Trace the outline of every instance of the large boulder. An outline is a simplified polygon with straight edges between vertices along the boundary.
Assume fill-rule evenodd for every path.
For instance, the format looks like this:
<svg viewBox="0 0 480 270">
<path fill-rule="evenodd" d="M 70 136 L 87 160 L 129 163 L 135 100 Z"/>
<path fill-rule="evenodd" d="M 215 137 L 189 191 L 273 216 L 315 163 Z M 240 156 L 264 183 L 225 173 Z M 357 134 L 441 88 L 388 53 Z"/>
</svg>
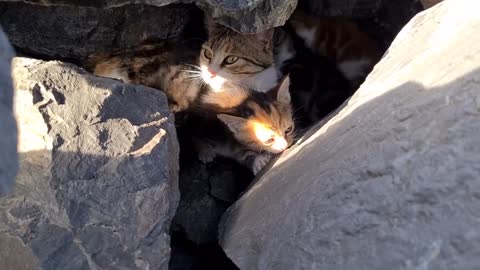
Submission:
<svg viewBox="0 0 480 270">
<path fill-rule="evenodd" d="M 228 256 L 242 269 L 477 269 L 480 264 L 480 135 L 480 46 L 480 16 L 472 1 L 449 0 L 419 14 L 404 27 L 382 60 L 351 100 L 333 117 L 310 132 L 301 143 L 282 156 L 224 215 L 220 231 L 220 243 Z"/>
<path fill-rule="evenodd" d="M 69 60 L 82 60 L 95 53 L 107 53 L 117 49 L 132 47 L 146 40 L 158 40 L 178 36 L 185 28 L 189 19 L 195 16 L 196 11 L 194 6 L 177 4 L 161 7 L 142 5 L 131 5 L 108 9 L 100 9 L 84 7 L 62 6 L 41 6 L 15 2 L 11 3 L 5 3 L 0 1 L 0 23 L 3 27 L 11 42 L 21 53 L 55 59 L 61 58 Z"/>
<path fill-rule="evenodd" d="M 13 115 L 12 107 L 13 99 L 13 90 L 11 76 L 11 65 L 10 63 L 13 56 L 13 51 L 8 41 L 1 28 L 0 29 L 0 150 L 0 198 L 4 195 L 12 188 L 17 170 L 18 166 L 16 149 L 17 145 L 17 135 L 16 124 Z"/>
<path fill-rule="evenodd" d="M 114 80 L 95 77 L 72 65 L 56 61 L 48 62 L 18 57 L 14 62 L 14 78 L 16 93 L 15 105 L 19 129 L 19 147 L 20 169 L 18 174 L 16 192 L 0 199 L 0 261 L 5 269 L 117 269 L 167 269 L 170 254 L 169 227 L 179 201 L 178 180 L 178 161 L 179 149 L 172 115 L 169 111 L 165 95 L 159 91 L 141 86 L 127 85 Z"/>
<path fill-rule="evenodd" d="M 244 33 L 255 33 L 273 27 L 283 25 L 290 16 L 297 4 L 297 0 L 255 0 L 251 1 L 213 0 L 202 0 L 198 1 L 188 0 L 100 0 L 96 1 L 86 0 L 45 0 L 41 1 L 23 0 L 0 0 L 0 2 L 18 2 L 14 6 L 29 4 L 39 4 L 47 6 L 61 6 L 56 8 L 48 7 L 53 17 L 44 16 L 42 26 L 53 20 L 79 27 L 68 19 L 79 20 L 75 17 L 84 17 L 85 25 L 80 32 L 65 31 L 66 35 L 90 37 L 106 30 L 102 22 L 107 26 L 115 25 L 117 30 L 131 24 L 136 24 L 136 20 L 150 22 L 151 26 L 145 29 L 153 27 L 160 31 L 166 32 L 170 31 L 168 25 L 170 23 L 175 25 L 187 18 L 186 14 L 176 12 L 167 16 L 174 16 L 175 20 L 165 18 L 164 12 L 159 8 L 174 3 L 194 3 L 206 11 L 215 20 L 231 28 Z M 124 9 L 129 10 L 131 17 L 121 15 Z M 154 11 L 158 12 L 156 17 L 151 15 L 149 11 Z M 42 12 L 41 7 L 33 14 Z M 60 29 L 67 29 L 59 23 Z M 142 30 L 138 32 L 133 34 L 142 34 Z M 133 26 L 139 28 L 146 25 Z M 153 8 L 146 8 L 149 4 Z M 146 17 L 142 10 L 146 10 Z M 92 18 L 85 18 L 85 16 L 92 16 Z M 96 18 L 103 15 L 103 18 Z M 30 21 L 27 25 L 33 24 Z M 71 11 L 79 9 L 77 12 Z"/>
</svg>

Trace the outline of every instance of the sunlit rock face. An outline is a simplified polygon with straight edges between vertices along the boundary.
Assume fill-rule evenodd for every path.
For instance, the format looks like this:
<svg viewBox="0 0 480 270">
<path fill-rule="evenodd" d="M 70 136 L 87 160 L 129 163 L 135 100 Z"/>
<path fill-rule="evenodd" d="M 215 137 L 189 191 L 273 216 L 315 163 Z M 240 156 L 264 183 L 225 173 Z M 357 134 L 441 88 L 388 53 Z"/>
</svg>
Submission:
<svg viewBox="0 0 480 270">
<path fill-rule="evenodd" d="M 25 58 L 17 58 L 12 62 L 15 88 L 15 113 L 19 128 L 19 151 L 20 167 L 16 182 L 16 191 L 0 199 L 0 237 L 1 241 L 0 260 L 6 269 L 168 269 L 170 246 L 169 228 L 179 201 L 178 180 L 178 163 L 179 149 L 172 115 L 169 111 L 165 95 L 159 91 L 141 86 L 127 85 L 115 80 L 96 77 L 70 64 L 56 61 L 47 62 Z"/>
<path fill-rule="evenodd" d="M 13 92 L 10 67 L 10 62 L 13 55 L 13 51 L 8 41 L 1 28 L 0 29 L 0 150 L 0 197 L 1 197 L 11 190 L 14 184 L 15 175 L 18 168 L 16 150 L 17 138 L 16 125 L 12 114 Z"/>
<path fill-rule="evenodd" d="M 480 210 L 480 135 L 480 46 L 480 19 L 475 1 L 461 1 L 449 0 L 439 4 L 413 18 L 401 31 L 386 54 L 355 95 L 332 118 L 312 129 L 300 144 L 285 153 L 224 215 L 220 231 L 220 242 L 227 255 L 241 269 L 476 269 L 480 263 L 480 221 L 478 217 Z"/>
</svg>

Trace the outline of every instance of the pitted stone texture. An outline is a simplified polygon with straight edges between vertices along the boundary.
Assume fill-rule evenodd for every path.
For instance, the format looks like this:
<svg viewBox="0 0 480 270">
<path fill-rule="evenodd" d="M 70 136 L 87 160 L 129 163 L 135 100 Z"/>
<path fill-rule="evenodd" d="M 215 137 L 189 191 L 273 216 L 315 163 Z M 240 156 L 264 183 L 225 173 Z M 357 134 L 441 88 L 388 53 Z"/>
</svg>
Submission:
<svg viewBox="0 0 480 270">
<path fill-rule="evenodd" d="M 195 13 L 194 6 L 176 4 L 163 7 L 159 7 L 143 5 L 131 5 L 110 9 L 100 9 L 83 7 L 57 6 L 48 7 L 21 3 L 4 3 L 0 2 L 0 22 L 11 42 L 20 52 L 55 59 L 62 58 L 70 60 L 82 60 L 94 54 L 111 52 L 112 50 L 133 47 L 146 40 L 158 40 L 178 36 L 186 26 L 189 18 Z"/>
<path fill-rule="evenodd" d="M 224 216 L 220 232 L 220 242 L 227 254 L 240 269 L 436 269 L 476 269 L 480 264 L 480 180 L 480 97 L 480 48 L 474 45 L 480 43 L 480 19 L 474 1 L 449 0 L 417 15 L 400 33 L 383 59 L 354 96 L 333 118 L 313 129 L 302 143 L 283 155 L 270 170 L 258 180 Z"/>
<path fill-rule="evenodd" d="M 8 0 L 5 2 L 21 2 L 20 5 L 24 2 L 37 4 L 48 6 L 63 6 L 74 7 L 80 11 L 83 10 L 79 15 L 88 11 L 92 17 L 83 20 L 90 23 L 90 28 L 97 26 L 95 22 L 104 15 L 109 14 L 102 19 L 104 20 L 121 21 L 119 27 L 130 24 L 135 24 L 135 20 L 146 21 L 150 21 L 152 25 L 156 25 L 158 30 L 166 32 L 173 26 L 161 27 L 169 23 L 178 24 L 189 17 L 177 12 L 168 14 L 175 17 L 178 22 L 172 21 L 168 21 L 164 22 L 164 16 L 158 15 L 158 17 L 150 16 L 145 17 L 141 11 L 135 11 L 139 9 L 157 10 L 162 7 L 175 3 L 194 3 L 208 13 L 207 14 L 222 24 L 242 33 L 253 33 L 262 31 L 277 26 L 283 25 L 290 16 L 297 4 L 297 0 L 251 0 L 247 1 L 229 0 L 201 0 L 197 1 L 187 0 L 97 0 L 58 0 L 29 1 Z M 65 7 L 58 8 L 48 8 L 53 11 L 52 19 L 63 20 L 68 23 L 67 18 L 75 20 L 76 13 Z M 138 15 L 132 20 L 122 20 L 122 16 L 112 13 L 113 9 L 104 9 L 109 8 L 119 7 L 118 10 L 123 10 L 126 5 L 125 9 Z M 61 11 L 68 11 L 64 16 Z M 48 22 L 48 16 L 43 18 Z M 152 6 L 151 8 L 147 8 L 148 4 Z M 71 23 L 69 24 L 75 26 L 75 24 Z M 37 11 L 41 11 L 40 7 Z"/>
<path fill-rule="evenodd" d="M 242 33 L 254 33 L 266 30 L 266 29 L 283 25 L 291 15 L 297 4 L 297 0 L 255 0 L 249 1 L 227 0 L 204 0 L 196 2 L 207 14 L 222 24 Z"/>
<path fill-rule="evenodd" d="M 16 124 L 13 115 L 12 107 L 13 97 L 13 90 L 11 76 L 11 65 L 10 63 L 13 56 L 13 51 L 8 41 L 1 28 L 0 29 L 0 150 L 0 197 L 1 197 L 11 190 L 14 185 L 15 177 L 18 167 L 16 148 L 17 142 L 17 135 Z"/>
<path fill-rule="evenodd" d="M 140 86 L 126 85 L 118 81 L 95 77 L 72 65 L 59 62 L 46 62 L 18 57 L 14 62 L 14 75 L 16 98 L 15 105 L 19 128 L 19 148 L 20 164 L 16 192 L 0 198 L 0 237 L 7 240 L 2 243 L 4 254 L 8 254 L 10 243 L 12 248 L 23 249 L 19 256 L 10 258 L 10 265 L 17 265 L 24 260 L 29 260 L 30 265 L 38 265 L 44 269 L 168 269 L 170 250 L 168 230 L 179 200 L 178 181 L 178 159 L 179 151 L 173 119 L 169 111 L 165 95 L 160 91 Z"/>
</svg>

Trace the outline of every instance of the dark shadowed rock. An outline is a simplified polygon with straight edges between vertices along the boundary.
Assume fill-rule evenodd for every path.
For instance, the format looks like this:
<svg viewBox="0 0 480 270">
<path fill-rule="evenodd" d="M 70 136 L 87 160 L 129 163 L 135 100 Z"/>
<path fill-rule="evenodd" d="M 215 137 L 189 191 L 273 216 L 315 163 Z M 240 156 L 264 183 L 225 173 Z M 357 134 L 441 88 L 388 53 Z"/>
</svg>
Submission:
<svg viewBox="0 0 480 270">
<path fill-rule="evenodd" d="M 67 27 L 58 24 L 63 29 L 80 26 L 74 22 L 80 17 L 91 16 L 82 20 L 90 24 L 79 33 L 67 31 L 67 33 L 88 37 L 96 34 L 96 31 L 104 31 L 113 25 L 117 31 L 122 27 L 144 21 L 151 22 L 157 31 L 164 32 L 169 32 L 188 18 L 187 14 L 180 12 L 170 12 L 166 15 L 159 7 L 166 10 L 164 6 L 174 3 L 195 3 L 217 21 L 240 32 L 251 33 L 262 31 L 272 27 L 283 25 L 290 16 L 297 4 L 297 0 L 256 0 L 250 1 L 214 0 L 186 1 L 176 0 L 64 0 L 23 1 L 7 0 L 7 6 L 14 7 L 25 6 L 25 2 L 36 5 L 31 7 L 29 13 L 36 17 L 40 14 L 46 22 L 41 21 L 42 25 L 47 25 L 52 20 L 63 21 L 67 23 Z M 50 17 L 42 15 L 42 9 L 39 5 L 48 6 Z M 139 31 L 135 34 L 142 34 L 142 22 L 136 27 Z M 124 15 L 125 9 L 132 13 L 133 18 Z M 165 16 L 174 16 L 176 20 L 166 19 Z M 152 16 L 149 11 L 155 11 L 158 16 Z M 68 19 L 74 20 L 70 23 Z M 56 8 L 51 6 L 61 6 Z M 11 2 L 20 2 L 15 4 Z"/>
<path fill-rule="evenodd" d="M 16 136 L 17 136 L 16 124 L 13 115 L 12 107 L 13 97 L 13 90 L 11 76 L 11 67 L 10 62 L 13 55 L 13 51 L 8 41 L 8 40 L 0 27 L 0 150 L 0 197 L 6 194 L 14 185 L 14 181 L 18 166 L 16 150 L 17 140 Z"/>
<path fill-rule="evenodd" d="M 480 43 L 480 17 L 469 1 L 452 1 L 444 2 L 416 16 L 400 33 L 383 59 L 345 107 L 323 125 L 319 125 L 307 135 L 303 142 L 286 153 L 224 215 L 220 233 L 220 242 L 228 256 L 242 269 L 444 269 L 476 269 L 480 264 L 480 178 L 480 97 L 480 48 L 474 45 Z"/>
<path fill-rule="evenodd" d="M 233 204 L 240 194 L 248 185 L 253 177 L 249 171 L 231 161 L 219 158 L 214 162 L 206 165 L 194 158 L 189 160 L 182 159 L 180 176 L 179 178 L 181 197 L 179 206 L 173 222 L 172 230 L 183 232 L 187 239 L 197 244 L 203 244 L 217 241 L 217 234 L 218 224 L 221 217 L 228 207 Z M 188 146 L 185 151 L 192 151 Z"/>
<path fill-rule="evenodd" d="M 25 53 L 52 58 L 65 58 L 78 60 L 83 59 L 95 53 L 102 53 L 109 52 L 114 49 L 132 47 L 146 40 L 158 40 L 177 36 L 182 32 L 188 21 L 195 11 L 195 6 L 177 4 L 164 7 L 159 7 L 143 5 L 131 5 L 110 9 L 100 9 L 84 7 L 56 6 L 49 7 L 19 3 L 0 3 L 0 23 L 16 48 Z"/>
<path fill-rule="evenodd" d="M 222 24 L 242 33 L 255 33 L 274 27 L 283 25 L 290 16 L 297 5 L 297 0 L 258 0 L 246 1 L 224 0 L 203 0 L 196 2 L 207 14 Z"/>
<path fill-rule="evenodd" d="M 14 71 L 16 94 L 16 110 L 19 126 L 19 148 L 20 164 L 16 192 L 0 199 L 0 237 L 2 241 L 0 257 L 8 257 L 10 265 L 40 266 L 44 269 L 167 269 L 170 253 L 169 228 L 179 200 L 178 183 L 178 144 L 172 116 L 168 109 L 166 97 L 159 91 L 140 86 L 126 85 L 118 81 L 95 77 L 74 66 L 60 62 L 47 62 L 19 57 L 14 62 Z"/>
</svg>

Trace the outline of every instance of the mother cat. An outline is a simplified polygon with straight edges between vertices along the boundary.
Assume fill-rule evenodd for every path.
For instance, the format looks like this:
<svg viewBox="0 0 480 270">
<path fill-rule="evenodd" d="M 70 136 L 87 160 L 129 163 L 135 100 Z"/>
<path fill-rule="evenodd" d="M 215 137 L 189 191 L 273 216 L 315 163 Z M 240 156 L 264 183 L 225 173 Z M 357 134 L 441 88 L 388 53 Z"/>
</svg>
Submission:
<svg viewBox="0 0 480 270">
<path fill-rule="evenodd" d="M 94 73 L 101 76 L 116 78 L 129 83 L 140 84 L 163 90 L 168 96 L 172 111 L 177 112 L 182 111 L 190 107 L 202 91 L 202 86 L 207 84 L 212 91 L 221 91 L 222 87 L 226 81 L 257 91 L 266 92 L 276 86 L 281 76 L 274 55 L 274 29 L 270 29 L 260 33 L 249 35 L 241 35 L 208 19 L 207 25 L 208 40 L 201 45 L 200 53 L 194 40 L 172 40 L 159 43 L 144 45 L 128 51 L 116 51 L 109 54 L 93 58 Z"/>
</svg>

